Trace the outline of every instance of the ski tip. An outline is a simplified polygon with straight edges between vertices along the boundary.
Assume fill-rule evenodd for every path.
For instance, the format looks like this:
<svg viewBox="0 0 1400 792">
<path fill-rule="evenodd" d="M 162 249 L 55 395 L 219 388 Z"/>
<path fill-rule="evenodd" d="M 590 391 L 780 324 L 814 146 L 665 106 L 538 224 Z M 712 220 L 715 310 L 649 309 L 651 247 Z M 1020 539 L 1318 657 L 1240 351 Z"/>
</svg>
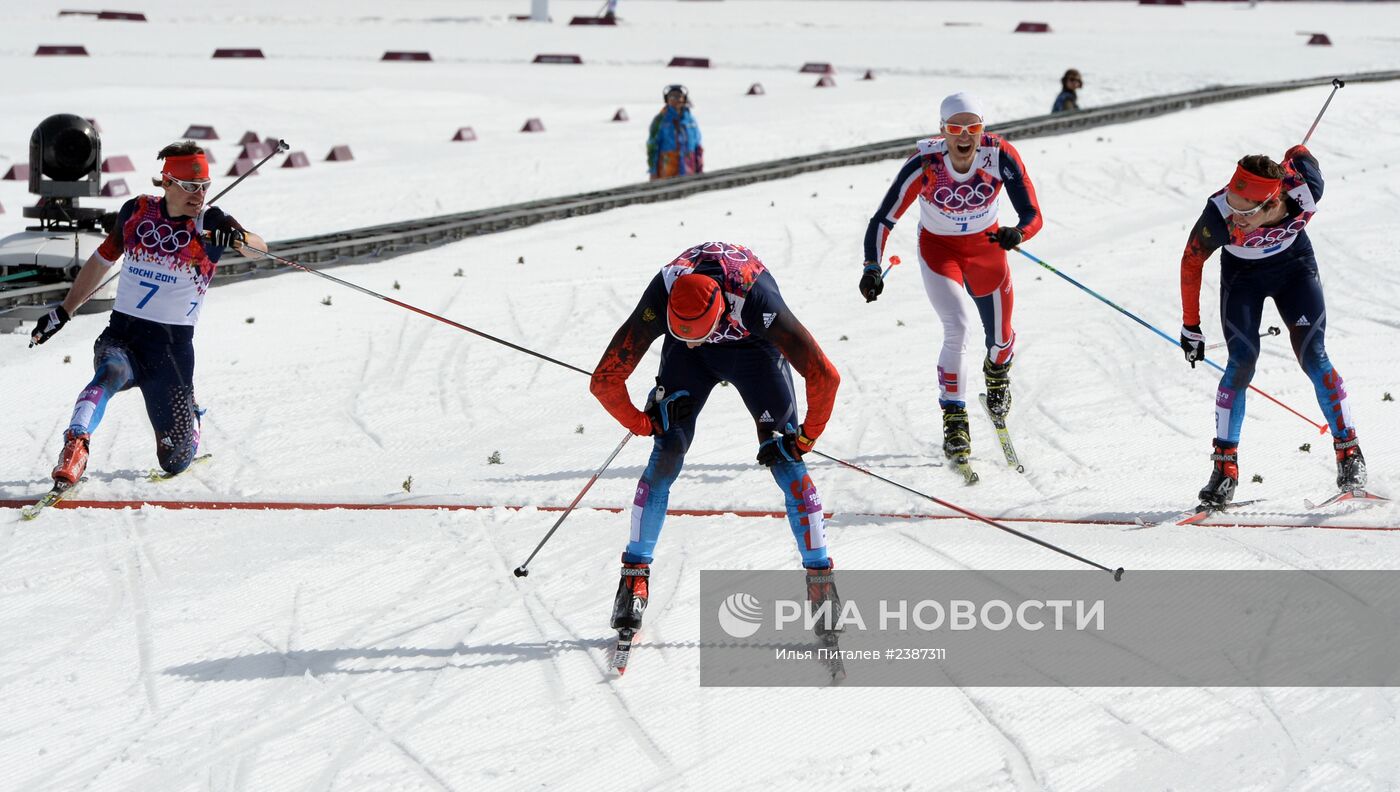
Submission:
<svg viewBox="0 0 1400 792">
<path fill-rule="evenodd" d="M 1181 526 L 1199 524 L 1216 512 L 1215 510 L 1208 507 L 1198 507 L 1195 511 L 1174 524 Z"/>
</svg>

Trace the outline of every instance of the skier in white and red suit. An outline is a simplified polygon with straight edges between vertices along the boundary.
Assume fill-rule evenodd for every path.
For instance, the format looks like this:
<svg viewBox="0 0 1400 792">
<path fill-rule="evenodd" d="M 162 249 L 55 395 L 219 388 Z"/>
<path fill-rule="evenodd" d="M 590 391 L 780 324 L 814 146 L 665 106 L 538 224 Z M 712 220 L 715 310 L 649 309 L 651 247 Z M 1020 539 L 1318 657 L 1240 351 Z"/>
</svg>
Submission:
<svg viewBox="0 0 1400 792">
<path fill-rule="evenodd" d="M 983 326 L 987 354 L 983 364 L 988 406 L 993 413 L 1004 417 L 1010 408 L 1009 372 L 1014 352 L 1015 333 L 1012 326 L 1013 290 L 1006 252 L 1036 234 L 1043 224 L 1033 185 L 1016 149 L 997 135 L 986 132 L 980 102 L 964 92 L 945 97 L 940 108 L 941 136 L 918 141 L 916 153 L 905 162 L 868 225 L 864 243 L 864 270 L 858 287 L 868 302 L 876 299 L 882 291 L 881 263 L 886 241 L 897 221 L 917 198 L 920 208 L 918 244 L 920 269 L 927 295 L 945 330 L 938 362 L 939 402 L 944 414 L 944 453 L 950 458 L 965 458 L 970 451 L 966 404 L 969 384 L 966 361 L 967 338 L 973 322 L 964 291 L 972 297 Z M 1004 187 L 1018 215 L 1016 225 L 1001 226 L 998 217 L 998 199 Z"/>
</svg>

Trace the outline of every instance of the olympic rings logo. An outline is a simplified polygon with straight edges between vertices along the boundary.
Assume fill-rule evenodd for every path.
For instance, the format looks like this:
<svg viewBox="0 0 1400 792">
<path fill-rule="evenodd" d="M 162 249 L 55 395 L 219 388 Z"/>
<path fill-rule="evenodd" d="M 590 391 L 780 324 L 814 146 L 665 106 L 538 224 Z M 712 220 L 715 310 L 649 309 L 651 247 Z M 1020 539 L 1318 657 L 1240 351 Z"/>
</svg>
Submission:
<svg viewBox="0 0 1400 792">
<path fill-rule="evenodd" d="M 933 201 L 941 206 L 951 210 L 974 209 L 982 207 L 989 203 L 996 192 L 996 186 L 983 182 L 975 184 L 963 184 L 951 188 L 947 186 L 938 187 L 933 193 Z"/>
<path fill-rule="evenodd" d="M 1269 247 L 1278 244 L 1302 231 L 1307 223 L 1307 219 L 1300 217 L 1284 227 L 1278 228 L 1273 228 L 1263 232 L 1257 231 L 1250 235 L 1244 242 L 1242 246 L 1246 248 L 1260 248 Z"/>
<path fill-rule="evenodd" d="M 712 242 L 695 247 L 684 258 L 689 258 L 691 254 L 698 254 L 697 260 L 708 258 L 713 260 L 721 257 L 729 261 L 737 263 L 744 263 L 750 260 L 746 252 L 739 248 L 722 243 Z"/>
<path fill-rule="evenodd" d="M 156 225 L 152 220 L 145 220 L 137 226 L 137 235 L 142 245 L 148 248 L 157 249 L 166 253 L 174 253 L 190 244 L 192 237 L 188 231 L 183 229 L 177 231 L 167 224 Z"/>
</svg>

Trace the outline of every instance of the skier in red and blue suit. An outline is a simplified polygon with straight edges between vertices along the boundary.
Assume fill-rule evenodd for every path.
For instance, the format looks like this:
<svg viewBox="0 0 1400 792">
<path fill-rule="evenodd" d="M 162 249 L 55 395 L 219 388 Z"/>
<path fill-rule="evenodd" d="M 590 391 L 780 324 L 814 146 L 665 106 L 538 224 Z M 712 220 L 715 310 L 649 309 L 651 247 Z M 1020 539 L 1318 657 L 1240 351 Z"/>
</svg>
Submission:
<svg viewBox="0 0 1400 792">
<path fill-rule="evenodd" d="M 989 411 L 1004 417 L 1010 409 L 1009 372 L 1014 352 L 1015 334 L 1012 327 L 1013 287 L 1006 252 L 1037 233 L 1043 222 L 1033 185 L 1017 150 L 999 136 L 985 132 L 981 105 L 966 93 L 956 93 L 944 99 L 940 106 L 941 136 L 918 141 L 916 153 L 905 162 L 868 225 L 864 243 L 865 264 L 859 287 L 867 301 L 874 301 L 882 291 L 881 262 L 888 237 L 900 217 L 917 199 L 921 208 L 918 242 L 921 274 L 928 297 L 945 330 L 938 362 L 939 402 L 944 414 L 944 453 L 950 458 L 964 457 L 971 452 L 966 405 L 967 392 L 966 339 L 973 321 L 963 291 L 972 296 L 983 326 L 987 355 L 983 363 Z M 999 196 L 1004 187 L 1018 216 L 1014 227 L 998 224 Z"/>
<path fill-rule="evenodd" d="M 134 387 L 140 388 L 156 438 L 157 458 L 162 469 L 172 475 L 182 472 L 194 458 L 199 442 L 199 409 L 194 400 L 194 366 L 193 331 L 216 266 L 225 251 L 248 244 L 266 250 L 266 243 L 218 208 L 203 205 L 210 183 L 207 156 L 196 143 L 184 141 L 166 146 L 157 156 L 163 163 L 161 176 L 152 181 L 165 189 L 162 196 L 141 195 L 126 202 L 119 211 L 115 227 L 83 266 L 64 300 L 37 323 L 30 344 L 42 344 L 60 330 L 95 290 L 111 267 L 122 261 L 110 323 L 94 344 L 94 376 L 76 400 L 57 467 L 51 472 L 57 489 L 77 483 L 86 469 L 91 435 L 102 420 L 108 401 L 118 392 Z"/>
<path fill-rule="evenodd" d="M 1205 357 L 1205 336 L 1201 329 L 1200 298 L 1203 265 L 1214 250 L 1221 249 L 1221 322 L 1230 357 L 1218 387 L 1212 475 L 1199 494 L 1202 504 L 1215 507 L 1229 505 L 1238 481 L 1238 447 L 1245 410 L 1245 398 L 1260 353 L 1259 331 L 1265 300 L 1270 297 L 1288 327 L 1294 355 L 1314 385 L 1316 397 L 1333 435 L 1338 470 L 1337 485 L 1342 491 L 1365 487 L 1366 471 L 1341 376 L 1332 365 L 1325 348 L 1326 310 L 1314 250 L 1305 228 L 1316 212 L 1325 185 L 1318 161 L 1304 145 L 1289 149 L 1280 165 L 1264 154 L 1242 157 L 1228 185 L 1211 195 L 1189 238 L 1179 266 L 1183 320 L 1180 343 L 1191 366 Z"/>
<path fill-rule="evenodd" d="M 767 466 L 784 494 L 787 516 L 810 582 L 833 592 L 821 501 L 801 456 L 814 446 L 830 418 L 840 377 L 811 335 L 787 306 L 771 273 L 748 247 L 724 242 L 708 242 L 685 251 L 654 275 L 636 307 L 614 336 L 592 375 L 591 390 L 609 413 L 634 434 L 654 436 L 651 458 L 639 481 L 632 508 L 630 540 L 622 556 L 623 568 L 613 615 L 613 628 L 637 630 L 646 604 L 650 563 L 666 514 L 670 488 L 680 471 L 695 432 L 696 420 L 714 387 L 723 380 L 735 387 L 753 418 L 759 446 L 758 461 Z M 658 383 L 643 411 L 633 406 L 625 382 L 656 338 L 664 334 Z M 800 421 L 789 363 L 802 375 L 806 385 L 807 413 Z"/>
</svg>

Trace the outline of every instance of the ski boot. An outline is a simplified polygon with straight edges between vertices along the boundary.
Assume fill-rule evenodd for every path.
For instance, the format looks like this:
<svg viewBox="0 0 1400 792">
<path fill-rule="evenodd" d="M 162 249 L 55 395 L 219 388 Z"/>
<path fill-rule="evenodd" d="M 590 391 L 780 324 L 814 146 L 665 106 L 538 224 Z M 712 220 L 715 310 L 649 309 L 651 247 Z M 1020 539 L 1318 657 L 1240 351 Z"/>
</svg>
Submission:
<svg viewBox="0 0 1400 792">
<path fill-rule="evenodd" d="M 834 563 L 828 560 L 828 566 L 823 569 L 806 568 L 807 596 L 813 614 L 818 616 L 814 629 L 817 638 L 823 648 L 828 650 L 822 658 L 833 681 L 839 682 L 847 677 L 844 662 L 839 652 L 839 638 L 842 631 L 838 625 L 841 609 L 841 602 L 834 584 Z"/>
<path fill-rule="evenodd" d="M 986 404 L 988 412 L 998 418 L 1004 418 L 1010 410 L 1012 400 L 1009 388 L 1009 372 L 1011 365 L 1011 360 L 999 365 L 986 358 L 984 362 L 983 369 L 986 385 Z"/>
<path fill-rule="evenodd" d="M 636 631 L 640 629 L 643 615 L 647 605 L 649 593 L 648 589 L 649 565 L 642 563 L 624 563 L 615 600 L 611 625 L 613 629 Z"/>
<path fill-rule="evenodd" d="M 1333 438 L 1338 472 L 1336 481 L 1339 491 L 1350 491 L 1364 489 L 1367 479 L 1367 472 L 1364 458 L 1358 444 L 1355 431 L 1351 429 L 1345 438 L 1339 439 Z"/>
<path fill-rule="evenodd" d="M 1233 498 L 1239 479 L 1237 445 L 1224 443 L 1217 440 L 1214 445 L 1212 474 L 1207 484 L 1198 494 L 1202 506 L 1214 510 L 1221 509 L 1229 505 Z"/>
<path fill-rule="evenodd" d="M 56 486 L 71 486 L 80 480 L 85 470 L 89 454 L 90 435 L 86 433 L 75 433 L 70 429 L 64 432 L 65 443 L 58 462 L 51 474 Z"/>
<path fill-rule="evenodd" d="M 960 403 L 943 404 L 944 434 L 943 452 L 954 470 L 961 475 L 968 486 L 979 482 L 979 477 L 970 464 L 970 440 L 968 418 L 965 406 Z"/>
<path fill-rule="evenodd" d="M 942 405 L 944 430 L 943 452 L 948 459 L 965 461 L 970 454 L 970 440 L 968 416 L 965 406 L 959 402 Z"/>
<path fill-rule="evenodd" d="M 828 616 L 817 621 L 815 628 L 816 635 L 825 642 L 829 636 L 837 636 L 842 631 L 835 625 L 840 614 L 841 602 L 834 584 L 834 565 L 829 561 L 826 569 L 806 568 L 807 598 L 814 614 L 818 613 L 825 603 L 830 603 Z"/>
</svg>

